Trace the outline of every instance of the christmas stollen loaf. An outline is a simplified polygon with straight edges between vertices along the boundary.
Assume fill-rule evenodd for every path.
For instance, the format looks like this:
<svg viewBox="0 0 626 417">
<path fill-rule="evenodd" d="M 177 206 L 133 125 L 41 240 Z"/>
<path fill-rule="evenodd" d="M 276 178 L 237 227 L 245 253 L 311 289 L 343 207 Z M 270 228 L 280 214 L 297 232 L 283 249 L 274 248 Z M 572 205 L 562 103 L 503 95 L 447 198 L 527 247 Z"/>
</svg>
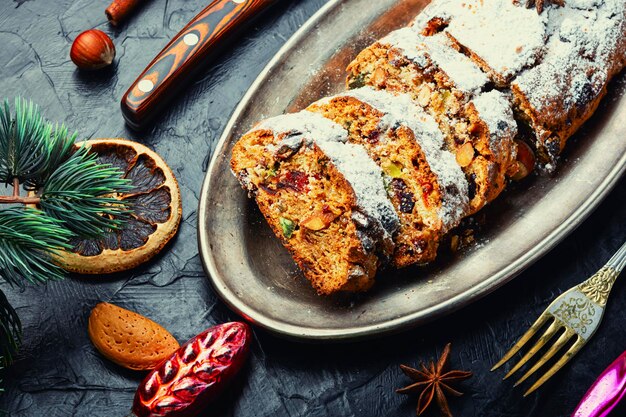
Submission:
<svg viewBox="0 0 626 417">
<path fill-rule="evenodd" d="M 348 134 L 341 126 L 315 112 L 302 112 L 274 117 L 259 124 L 239 140 L 232 151 L 231 167 L 243 186 L 256 200 L 261 211 L 276 235 L 290 252 L 306 277 L 320 294 L 329 294 L 339 291 L 364 291 L 371 287 L 378 267 L 393 254 L 394 245 L 392 238 L 398 227 L 398 218 L 386 194 L 381 168 L 376 165 L 361 146 L 348 143 Z"/>
<path fill-rule="evenodd" d="M 537 64 L 520 72 L 511 84 L 519 116 L 533 131 L 540 149 L 552 160 L 563 150 L 567 140 L 594 112 L 607 91 L 608 82 L 626 65 L 626 2 L 622 0 L 603 0 L 597 9 L 590 10 L 574 8 L 579 2 L 568 3 L 562 8 L 551 8 L 547 10 L 548 20 L 547 29 L 549 36 L 543 57 Z"/>
<path fill-rule="evenodd" d="M 433 0 L 408 27 L 394 31 L 360 52 L 348 67 L 347 92 L 319 100 L 301 112 L 275 117 L 260 123 L 238 141 L 234 148 L 230 166 L 242 185 L 256 201 L 268 222 L 319 294 L 370 289 L 377 270 L 388 262 L 396 268 L 433 261 L 442 237 L 465 217 L 475 213 L 502 193 L 509 178 L 520 178 L 519 172 L 528 171 L 529 142 L 549 170 L 567 140 L 595 110 L 610 81 L 626 64 L 626 3 L 622 0 L 565 0 L 565 4 L 544 4 L 542 13 L 529 8 L 522 0 Z"/>
</svg>

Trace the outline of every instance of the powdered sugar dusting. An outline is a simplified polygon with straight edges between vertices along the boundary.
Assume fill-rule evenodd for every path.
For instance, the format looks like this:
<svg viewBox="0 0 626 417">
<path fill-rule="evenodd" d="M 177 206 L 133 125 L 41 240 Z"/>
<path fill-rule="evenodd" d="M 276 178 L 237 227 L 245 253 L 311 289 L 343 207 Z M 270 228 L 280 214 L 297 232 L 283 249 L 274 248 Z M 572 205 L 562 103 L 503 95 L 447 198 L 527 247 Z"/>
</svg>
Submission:
<svg viewBox="0 0 626 417">
<path fill-rule="evenodd" d="M 328 156 L 339 171 L 350 184 L 355 192 L 358 207 L 367 215 L 380 224 L 390 237 L 397 229 L 399 225 L 399 219 L 390 201 L 385 190 L 382 170 L 369 156 L 363 147 L 348 143 L 348 132 L 338 124 L 317 113 L 305 111 L 277 116 L 266 120 L 257 125 L 252 131 L 265 130 L 270 130 L 274 132 L 275 136 L 283 134 L 282 138 L 277 144 L 268 146 L 268 150 L 273 152 L 286 146 L 292 149 L 297 149 L 303 144 L 308 147 L 315 144 Z"/>
<path fill-rule="evenodd" d="M 432 0 L 413 21 L 409 26 L 420 32 L 425 28 L 430 20 L 435 18 L 439 18 L 448 23 L 456 13 L 457 14 L 462 2 L 458 0 Z"/>
<path fill-rule="evenodd" d="M 400 51 L 405 57 L 413 62 L 420 67 L 424 68 L 430 65 L 430 60 L 423 49 L 417 48 L 421 43 L 423 37 L 410 28 L 402 28 L 392 32 L 377 42 L 383 45 L 388 45 Z"/>
<path fill-rule="evenodd" d="M 472 101 L 481 118 L 488 127 L 490 136 L 489 146 L 496 158 L 502 160 L 507 158 L 514 146 L 513 140 L 517 133 L 517 125 L 515 121 L 509 100 L 504 94 L 496 90 L 481 94 Z"/>
<path fill-rule="evenodd" d="M 384 113 L 381 123 L 384 130 L 400 125 L 406 126 L 413 131 L 416 139 L 426 158 L 431 170 L 437 177 L 442 195 L 442 204 L 438 213 L 446 231 L 457 225 L 466 212 L 468 205 L 468 183 L 454 156 L 445 149 L 444 138 L 435 120 L 415 103 L 408 94 L 394 94 L 385 90 L 375 90 L 369 87 L 365 87 L 337 95 L 353 97 Z M 331 100 L 331 97 L 323 100 Z"/>
<path fill-rule="evenodd" d="M 382 170 L 370 157 L 362 146 L 354 144 L 320 140 L 315 143 L 331 160 L 344 177 L 351 185 L 356 195 L 358 206 L 368 215 L 379 221 L 390 236 L 399 228 L 399 219 L 385 191 Z"/>
<path fill-rule="evenodd" d="M 424 45 L 429 52 L 432 59 L 451 79 L 455 83 L 459 89 L 471 92 L 475 92 L 483 88 L 489 82 L 488 78 L 473 61 L 452 47 L 450 39 L 442 33 L 424 38 Z"/>
<path fill-rule="evenodd" d="M 578 109 L 582 110 L 598 96 L 610 78 L 623 67 L 625 58 L 626 38 L 624 34 L 626 29 L 625 17 L 626 4 L 623 0 L 587 1 L 579 0 L 571 4 L 567 1 L 565 7 L 548 9 L 549 22 L 548 29 L 551 36 L 546 46 L 545 56 L 540 64 L 521 73 L 512 84 L 523 93 L 537 112 L 540 118 L 545 118 L 547 123 L 559 124 L 563 121 L 554 117 L 565 118 Z"/>
<path fill-rule="evenodd" d="M 402 53 L 405 57 L 413 62 L 419 67 L 427 70 L 432 66 L 440 68 L 456 86 L 460 90 L 470 93 L 480 90 L 489 82 L 488 78 L 472 60 L 455 49 L 450 40 L 445 34 L 438 34 L 428 37 L 422 36 L 411 28 L 407 27 L 392 32 L 379 42 L 384 45 L 389 45 Z"/>
<path fill-rule="evenodd" d="M 309 112 L 299 112 L 276 116 L 265 120 L 256 125 L 251 131 L 268 130 L 286 134 L 282 141 L 281 145 L 288 145 L 298 146 L 303 141 L 308 147 L 314 139 L 342 142 L 347 142 L 348 138 L 348 134 L 342 127 L 330 120 L 318 114 Z"/>
<path fill-rule="evenodd" d="M 520 1 L 516 4 L 511 0 L 492 0 L 436 1 L 426 9 L 426 16 L 417 18 L 413 26 L 420 31 L 427 23 L 426 17 L 441 17 L 449 23 L 445 31 L 459 43 L 477 55 L 489 68 L 498 82 L 506 82 L 522 69 L 535 63 L 539 57 L 546 38 L 546 13 L 538 14 L 535 9 L 523 7 L 524 1 Z"/>
</svg>

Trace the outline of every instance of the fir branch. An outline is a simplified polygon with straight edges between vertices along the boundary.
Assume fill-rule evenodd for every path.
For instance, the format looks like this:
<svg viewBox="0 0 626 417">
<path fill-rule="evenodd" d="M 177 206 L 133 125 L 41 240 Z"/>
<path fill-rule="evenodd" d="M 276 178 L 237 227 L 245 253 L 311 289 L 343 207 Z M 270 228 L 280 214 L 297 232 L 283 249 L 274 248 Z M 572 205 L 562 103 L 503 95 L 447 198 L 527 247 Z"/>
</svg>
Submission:
<svg viewBox="0 0 626 417">
<path fill-rule="evenodd" d="M 57 251 L 71 249 L 70 238 L 76 235 L 84 237 L 101 237 L 124 222 L 129 212 L 128 204 L 115 198 L 116 194 L 131 191 L 130 180 L 123 179 L 123 172 L 109 164 L 98 164 L 97 157 L 86 146 L 76 149 L 74 145 L 76 134 L 70 135 L 65 125 L 52 125 L 45 121 L 34 104 L 18 98 L 15 103 L 13 115 L 7 100 L 0 107 L 0 181 L 13 186 L 13 195 L 0 195 L 0 204 L 37 204 L 42 210 L 25 207 L 11 207 L 0 210 L 0 276 L 10 284 L 23 288 L 26 280 L 35 284 L 64 278 L 65 271 L 51 261 Z M 21 325 L 17 314 L 0 290 L 0 368 L 12 360 L 21 339 Z M 32 193 L 26 196 L 19 195 L 22 186 Z"/>
<path fill-rule="evenodd" d="M 0 181 L 10 183 L 16 178 L 22 183 L 36 180 L 45 173 L 49 162 L 49 152 L 48 143 L 46 139 L 50 137 L 51 127 L 40 114 L 38 107 L 31 102 L 21 99 L 15 99 L 15 115 L 11 114 L 9 103 L 5 99 L 4 106 L 0 108 Z"/>
<path fill-rule="evenodd" d="M 52 173 L 62 164 L 70 158 L 74 150 L 74 145 L 77 135 L 75 132 L 71 136 L 64 124 L 60 125 L 56 124 L 53 128 L 50 124 L 50 135 L 45 139 L 47 146 L 48 155 L 45 170 L 41 176 L 28 181 L 24 184 L 27 189 L 34 190 L 43 185 L 49 178 Z"/>
<path fill-rule="evenodd" d="M 64 124 L 58 125 L 51 129 L 51 133 L 49 143 L 50 158 L 47 169 L 48 171 L 52 172 L 56 169 L 71 156 L 74 147 L 74 143 L 78 133 L 69 134 L 67 127 Z"/>
<path fill-rule="evenodd" d="M 32 283 L 41 283 L 51 280 L 58 280 L 64 277 L 64 270 L 50 261 L 50 255 L 55 253 L 60 249 L 69 249 L 68 241 L 72 234 L 57 220 L 46 216 L 39 210 L 28 208 L 11 208 L 0 210 L 0 276 L 10 284 L 23 288 L 25 279 Z"/>
<path fill-rule="evenodd" d="M 2 369 L 12 361 L 14 356 L 21 341 L 21 322 L 16 312 L 9 303 L 4 293 L 0 289 L 0 369 Z"/>
<path fill-rule="evenodd" d="M 47 215 L 63 222 L 64 226 L 80 236 L 87 237 L 97 237 L 102 236 L 105 230 L 114 229 L 120 226 L 129 210 L 128 204 L 115 198 L 113 194 L 132 190 L 130 181 L 122 178 L 123 174 L 119 169 L 108 164 L 98 164 L 95 154 L 89 152 L 89 147 L 83 146 L 73 153 L 71 157 L 57 168 L 42 187 L 40 201 L 41 208 Z"/>
</svg>

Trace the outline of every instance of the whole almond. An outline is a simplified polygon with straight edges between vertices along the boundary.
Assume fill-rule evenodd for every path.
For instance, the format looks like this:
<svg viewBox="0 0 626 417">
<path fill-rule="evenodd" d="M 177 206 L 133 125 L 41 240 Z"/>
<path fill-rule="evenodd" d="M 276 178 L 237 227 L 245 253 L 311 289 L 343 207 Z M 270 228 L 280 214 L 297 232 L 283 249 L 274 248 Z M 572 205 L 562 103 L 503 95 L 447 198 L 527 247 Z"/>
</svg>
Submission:
<svg viewBox="0 0 626 417">
<path fill-rule="evenodd" d="M 170 333 L 157 323 L 139 314 L 108 303 L 103 302 L 96 305 L 90 314 L 88 328 L 89 337 L 96 348 L 101 354 L 110 360 L 126 368 L 133 370 L 151 370 L 164 360 L 169 357 L 179 348 L 179 344 Z"/>
</svg>

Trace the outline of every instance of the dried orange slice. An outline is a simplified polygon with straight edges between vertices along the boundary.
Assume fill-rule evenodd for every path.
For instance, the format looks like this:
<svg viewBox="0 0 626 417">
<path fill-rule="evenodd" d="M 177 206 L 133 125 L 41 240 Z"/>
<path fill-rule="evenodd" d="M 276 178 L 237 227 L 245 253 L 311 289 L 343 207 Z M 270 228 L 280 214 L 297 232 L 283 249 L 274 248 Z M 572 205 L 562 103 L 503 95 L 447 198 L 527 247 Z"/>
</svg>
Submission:
<svg viewBox="0 0 626 417">
<path fill-rule="evenodd" d="M 55 261 L 68 271 L 86 274 L 103 274 L 117 272 L 133 268 L 147 261 L 159 252 L 176 233 L 182 216 L 182 207 L 179 186 L 173 173 L 162 158 L 144 145 L 129 140 L 128 139 L 96 139 L 85 141 L 97 155 L 99 162 L 111 164 L 125 172 L 124 177 L 131 181 L 132 189 L 129 193 L 115 195 L 118 199 L 130 202 L 133 210 L 129 219 L 117 230 L 110 232 L 100 239 L 89 239 L 75 238 L 70 242 L 73 247 L 70 251 L 60 252 Z"/>
</svg>

